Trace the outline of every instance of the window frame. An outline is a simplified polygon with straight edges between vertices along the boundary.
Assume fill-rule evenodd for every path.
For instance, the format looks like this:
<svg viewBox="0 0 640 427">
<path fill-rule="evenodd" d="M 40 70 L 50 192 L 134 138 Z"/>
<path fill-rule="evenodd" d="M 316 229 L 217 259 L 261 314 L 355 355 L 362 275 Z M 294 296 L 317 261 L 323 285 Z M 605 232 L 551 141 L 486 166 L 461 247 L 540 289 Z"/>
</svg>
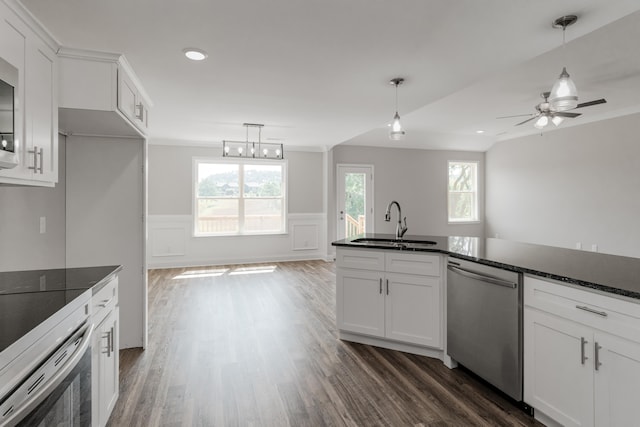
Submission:
<svg viewBox="0 0 640 427">
<path fill-rule="evenodd" d="M 193 212 L 192 217 L 192 233 L 194 237 L 229 237 L 252 236 L 284 235 L 288 234 L 288 163 L 287 159 L 253 159 L 233 158 L 211 157 L 193 157 L 192 162 L 192 178 L 191 183 L 192 205 Z M 207 233 L 198 231 L 197 227 L 198 221 L 198 200 L 200 200 L 197 193 L 198 177 L 198 166 L 202 163 L 239 165 L 239 196 L 228 198 L 234 200 L 238 200 L 238 232 Z M 281 229 L 278 231 L 251 231 L 247 232 L 244 228 L 245 220 L 245 200 L 271 199 L 260 197 L 245 197 L 242 183 L 244 183 L 244 167 L 247 165 L 255 166 L 274 165 L 281 166 L 282 176 L 282 217 Z"/>
<path fill-rule="evenodd" d="M 480 209 L 480 184 L 479 180 L 480 170 L 480 161 L 476 160 L 448 160 L 447 165 L 446 185 L 447 199 L 447 222 L 449 225 L 472 224 L 482 223 Z M 457 192 L 452 192 L 449 188 L 449 172 L 452 164 L 471 164 L 475 165 L 475 178 L 474 176 L 475 190 L 470 192 L 474 195 L 474 202 L 475 219 L 466 219 L 460 220 L 452 219 L 450 210 L 451 194 Z"/>
</svg>

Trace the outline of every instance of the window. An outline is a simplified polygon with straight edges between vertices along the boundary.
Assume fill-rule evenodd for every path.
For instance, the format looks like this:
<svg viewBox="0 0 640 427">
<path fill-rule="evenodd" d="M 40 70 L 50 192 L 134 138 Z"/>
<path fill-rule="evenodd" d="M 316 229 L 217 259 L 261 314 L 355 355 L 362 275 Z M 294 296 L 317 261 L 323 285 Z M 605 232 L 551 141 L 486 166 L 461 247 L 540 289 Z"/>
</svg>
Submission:
<svg viewBox="0 0 640 427">
<path fill-rule="evenodd" d="M 194 227 L 195 235 L 271 234 L 284 233 L 286 220 L 286 161 L 235 161 L 195 159 L 195 180 Z"/>
<path fill-rule="evenodd" d="M 464 162 L 450 161 L 448 165 L 448 218 L 449 222 L 459 223 L 464 222 L 475 222 L 479 220 L 478 211 L 478 191 L 477 176 L 478 162 Z"/>
</svg>

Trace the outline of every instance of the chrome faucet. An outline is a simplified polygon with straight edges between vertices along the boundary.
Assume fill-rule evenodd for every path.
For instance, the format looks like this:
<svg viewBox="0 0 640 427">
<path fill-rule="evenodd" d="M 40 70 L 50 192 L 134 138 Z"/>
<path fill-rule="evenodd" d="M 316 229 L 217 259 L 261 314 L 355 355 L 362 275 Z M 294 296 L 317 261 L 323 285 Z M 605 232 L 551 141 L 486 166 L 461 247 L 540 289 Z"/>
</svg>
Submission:
<svg viewBox="0 0 640 427">
<path fill-rule="evenodd" d="M 391 201 L 387 207 L 385 215 L 385 221 L 389 222 L 391 218 L 390 212 L 392 205 L 396 204 L 398 211 L 398 222 L 396 228 L 396 239 L 401 240 L 404 235 L 407 231 L 406 217 L 404 217 L 404 228 L 402 225 L 402 218 L 401 207 L 397 201 Z"/>
</svg>

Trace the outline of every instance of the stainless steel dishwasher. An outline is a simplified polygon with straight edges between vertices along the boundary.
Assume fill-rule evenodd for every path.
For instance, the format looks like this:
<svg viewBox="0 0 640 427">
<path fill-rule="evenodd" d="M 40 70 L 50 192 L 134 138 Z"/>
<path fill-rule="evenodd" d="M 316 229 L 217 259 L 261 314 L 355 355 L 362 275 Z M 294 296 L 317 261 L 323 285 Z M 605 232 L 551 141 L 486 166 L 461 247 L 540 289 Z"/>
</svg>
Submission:
<svg viewBox="0 0 640 427">
<path fill-rule="evenodd" d="M 447 353 L 456 361 L 517 401 L 521 402 L 523 397 L 522 274 L 477 263 L 456 259 L 449 259 L 447 270 Z"/>
</svg>

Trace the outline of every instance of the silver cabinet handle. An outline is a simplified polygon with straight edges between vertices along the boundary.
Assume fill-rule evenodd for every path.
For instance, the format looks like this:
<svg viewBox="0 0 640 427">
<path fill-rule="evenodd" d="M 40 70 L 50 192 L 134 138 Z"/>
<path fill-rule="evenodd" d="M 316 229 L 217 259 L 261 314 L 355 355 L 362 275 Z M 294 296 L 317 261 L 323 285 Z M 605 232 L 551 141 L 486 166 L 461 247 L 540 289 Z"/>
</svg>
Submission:
<svg viewBox="0 0 640 427">
<path fill-rule="evenodd" d="M 585 345 L 589 342 L 583 337 L 581 337 L 581 364 L 584 365 L 586 360 L 589 358 L 586 356 L 585 347 Z"/>
<path fill-rule="evenodd" d="M 43 158 L 44 148 L 40 148 L 38 154 L 40 160 L 38 169 L 41 175 L 42 173 L 43 175 L 43 165 L 44 163 Z"/>
<path fill-rule="evenodd" d="M 110 349 L 113 354 L 114 350 L 114 328 L 112 325 L 110 333 Z"/>
<path fill-rule="evenodd" d="M 106 349 L 107 350 L 102 352 L 105 353 L 106 353 L 108 358 L 109 357 L 111 356 L 111 346 L 110 341 L 111 343 L 111 337 L 110 339 L 111 332 L 107 332 L 107 333 L 103 335 L 103 338 L 106 338 L 107 342 Z"/>
<path fill-rule="evenodd" d="M 28 151 L 29 154 L 33 154 L 33 167 L 29 166 L 28 169 L 31 169 L 35 171 L 33 172 L 37 172 L 38 170 L 38 147 L 34 145 L 34 149 Z"/>
<path fill-rule="evenodd" d="M 137 104 L 136 103 L 135 108 L 136 110 L 135 115 L 138 120 L 143 121 L 144 117 L 144 106 L 141 102 Z"/>
<path fill-rule="evenodd" d="M 386 279 L 386 294 L 389 295 L 389 281 L 390 280 Z"/>
<path fill-rule="evenodd" d="M 594 362 L 595 370 L 598 371 L 600 366 L 602 365 L 602 364 L 599 359 L 599 350 L 603 347 L 596 342 L 595 341 L 594 352 Z"/>
<path fill-rule="evenodd" d="M 606 312 L 593 309 L 586 306 L 576 305 L 576 308 L 581 310 L 586 311 L 591 313 L 596 314 L 603 317 L 607 317 L 608 315 Z"/>
<path fill-rule="evenodd" d="M 107 300 L 103 300 L 98 304 L 99 306 L 104 308 L 105 307 L 111 303 L 112 300 L 113 302 L 113 297 Z"/>
<path fill-rule="evenodd" d="M 380 278 L 379 281 L 379 293 L 382 294 L 382 278 Z"/>
</svg>

